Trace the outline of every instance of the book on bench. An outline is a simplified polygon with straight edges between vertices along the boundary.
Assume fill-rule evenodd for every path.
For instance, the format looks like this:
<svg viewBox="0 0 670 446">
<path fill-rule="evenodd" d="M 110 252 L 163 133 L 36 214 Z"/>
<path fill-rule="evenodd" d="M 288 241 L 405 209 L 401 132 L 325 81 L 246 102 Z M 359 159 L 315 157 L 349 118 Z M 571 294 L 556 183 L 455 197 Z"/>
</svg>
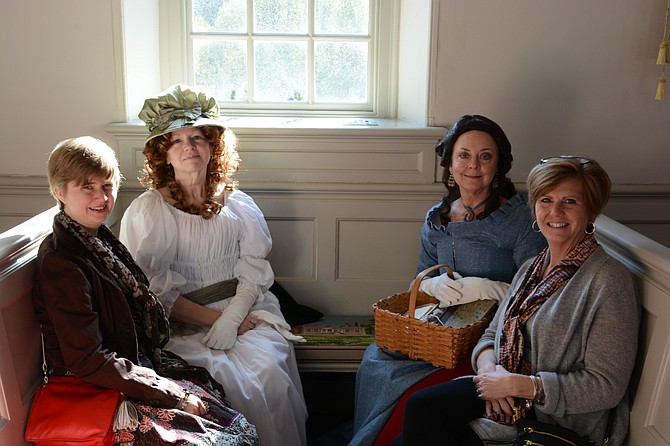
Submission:
<svg viewBox="0 0 670 446">
<path fill-rule="evenodd" d="M 297 325 L 292 328 L 293 333 L 304 337 L 307 345 L 338 346 L 366 346 L 374 342 L 374 320 L 372 316 L 324 316 L 319 321 Z"/>
</svg>

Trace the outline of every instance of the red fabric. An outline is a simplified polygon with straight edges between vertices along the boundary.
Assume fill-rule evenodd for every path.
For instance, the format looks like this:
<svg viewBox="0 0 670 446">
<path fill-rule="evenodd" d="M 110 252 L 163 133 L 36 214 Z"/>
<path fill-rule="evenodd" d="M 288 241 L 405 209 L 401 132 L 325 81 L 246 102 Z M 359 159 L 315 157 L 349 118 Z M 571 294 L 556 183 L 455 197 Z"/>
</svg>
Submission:
<svg viewBox="0 0 670 446">
<path fill-rule="evenodd" d="M 473 373 L 470 361 L 466 360 L 453 369 L 440 369 L 421 380 L 407 390 L 398 401 L 389 419 L 374 443 L 374 446 L 388 446 L 394 438 L 401 433 L 404 412 L 407 399 L 415 392 L 424 388 L 437 384 L 449 381 L 460 376 L 468 375 Z"/>
</svg>

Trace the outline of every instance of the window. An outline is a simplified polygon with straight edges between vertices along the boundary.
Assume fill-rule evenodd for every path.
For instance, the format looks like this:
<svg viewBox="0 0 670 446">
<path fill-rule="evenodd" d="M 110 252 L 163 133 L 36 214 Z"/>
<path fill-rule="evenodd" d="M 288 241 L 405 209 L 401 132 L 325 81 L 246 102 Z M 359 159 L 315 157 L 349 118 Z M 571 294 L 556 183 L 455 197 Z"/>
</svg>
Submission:
<svg viewBox="0 0 670 446">
<path fill-rule="evenodd" d="M 216 97 L 221 108 L 239 114 L 275 114 L 348 115 L 394 117 L 396 68 L 393 64 L 397 38 L 397 19 L 399 12 L 399 0 L 186 0 L 182 2 L 162 2 L 162 9 L 183 8 L 179 11 L 162 17 L 184 17 L 169 20 L 171 40 L 177 30 L 181 36 L 183 56 L 166 58 L 171 66 L 166 69 L 173 83 L 182 82 L 204 89 Z"/>
</svg>

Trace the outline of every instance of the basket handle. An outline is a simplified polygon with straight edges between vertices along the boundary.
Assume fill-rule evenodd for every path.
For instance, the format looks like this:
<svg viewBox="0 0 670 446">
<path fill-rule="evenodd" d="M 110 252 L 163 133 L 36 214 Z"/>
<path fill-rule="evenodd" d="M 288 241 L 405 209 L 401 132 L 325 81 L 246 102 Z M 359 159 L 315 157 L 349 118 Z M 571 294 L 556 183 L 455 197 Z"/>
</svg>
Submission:
<svg viewBox="0 0 670 446">
<path fill-rule="evenodd" d="M 444 264 L 438 264 L 427 268 L 418 274 L 414 280 L 411 287 L 409 301 L 408 317 L 414 318 L 418 291 L 421 283 L 427 274 L 431 272 L 440 268 L 444 268 L 448 276 L 452 279 L 454 279 L 453 271 L 448 265 Z"/>
</svg>

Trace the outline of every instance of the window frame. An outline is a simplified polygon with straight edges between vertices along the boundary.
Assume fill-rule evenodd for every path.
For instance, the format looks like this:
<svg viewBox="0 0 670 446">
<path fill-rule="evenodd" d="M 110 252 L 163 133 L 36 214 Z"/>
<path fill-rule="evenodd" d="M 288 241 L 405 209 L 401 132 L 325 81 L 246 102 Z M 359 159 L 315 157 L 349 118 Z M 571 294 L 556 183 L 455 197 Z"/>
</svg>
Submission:
<svg viewBox="0 0 670 446">
<path fill-rule="evenodd" d="M 369 0 L 371 5 L 370 18 L 370 32 L 374 34 L 369 50 L 368 104 L 310 104 L 306 103 L 284 104 L 237 103 L 225 102 L 219 103 L 223 115 L 255 116 L 308 116 L 335 117 L 339 116 L 393 118 L 397 116 L 398 68 L 397 60 L 399 33 L 400 0 Z M 192 52 L 192 39 L 190 33 L 189 11 L 191 0 L 159 0 L 159 6 L 160 28 L 159 27 L 161 78 L 166 85 L 180 83 L 193 84 L 193 71 L 190 59 Z M 313 10 L 313 1 L 309 0 L 310 6 Z"/>
</svg>

